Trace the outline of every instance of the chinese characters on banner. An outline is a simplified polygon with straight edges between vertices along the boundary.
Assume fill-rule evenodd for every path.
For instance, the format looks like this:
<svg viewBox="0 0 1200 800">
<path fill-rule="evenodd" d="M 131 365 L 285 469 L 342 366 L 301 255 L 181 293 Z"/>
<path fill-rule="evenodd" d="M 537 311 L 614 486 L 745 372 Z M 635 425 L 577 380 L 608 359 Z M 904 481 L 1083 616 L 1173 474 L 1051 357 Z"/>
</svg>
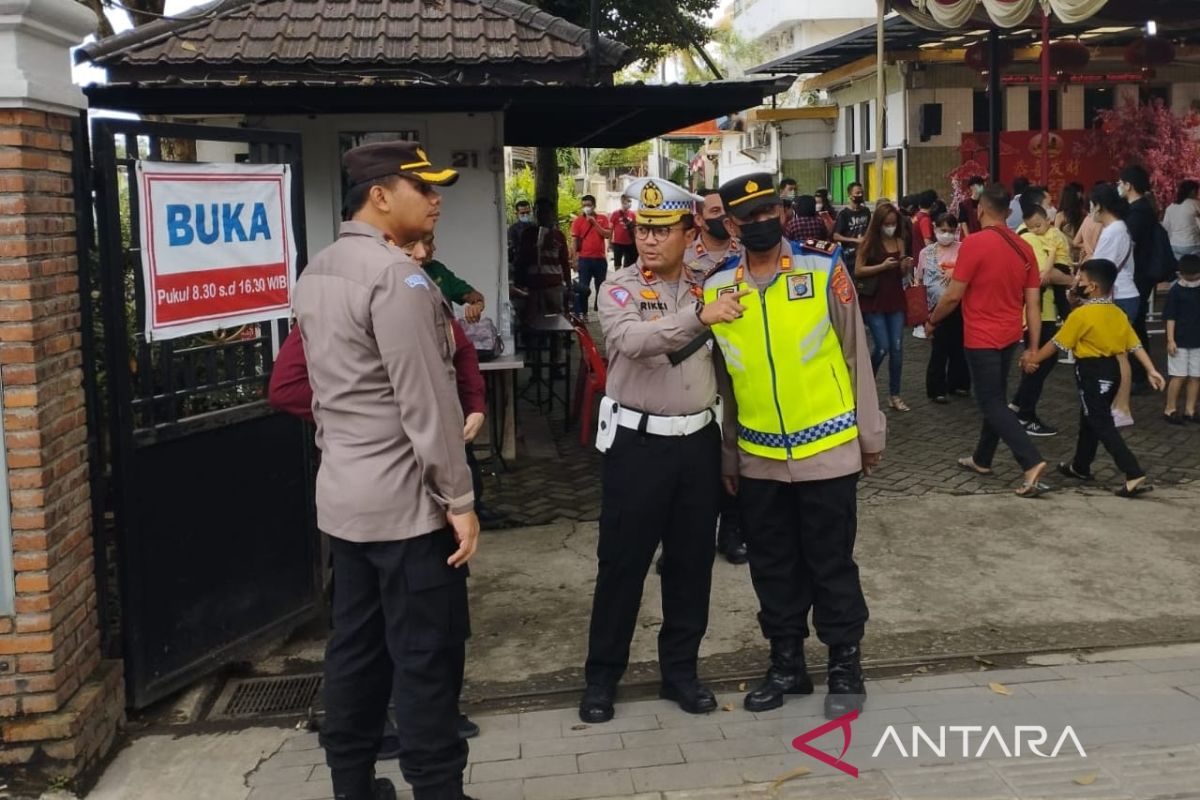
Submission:
<svg viewBox="0 0 1200 800">
<path fill-rule="evenodd" d="M 1049 189 L 1051 202 L 1056 204 L 1065 185 L 1073 181 L 1082 184 L 1088 192 L 1097 181 L 1114 179 L 1116 170 L 1104 145 L 1101 132 L 1097 130 L 1050 131 L 1049 139 L 1050 157 L 1050 174 Z M 1042 146 L 1040 131 L 1001 132 L 1000 175 L 992 175 L 992 180 L 998 180 L 1011 191 L 1014 178 L 1025 175 L 1034 185 L 1040 182 Z M 962 139 L 961 154 L 963 163 L 975 162 L 990 175 L 988 147 L 988 135 L 965 133 Z"/>
<path fill-rule="evenodd" d="M 295 276 L 296 256 L 292 225 L 291 171 L 288 165 L 196 164 L 138 161 L 136 167 L 138 179 L 142 264 L 145 292 L 145 334 L 148 341 L 168 339 L 286 317 L 289 313 Z"/>
</svg>

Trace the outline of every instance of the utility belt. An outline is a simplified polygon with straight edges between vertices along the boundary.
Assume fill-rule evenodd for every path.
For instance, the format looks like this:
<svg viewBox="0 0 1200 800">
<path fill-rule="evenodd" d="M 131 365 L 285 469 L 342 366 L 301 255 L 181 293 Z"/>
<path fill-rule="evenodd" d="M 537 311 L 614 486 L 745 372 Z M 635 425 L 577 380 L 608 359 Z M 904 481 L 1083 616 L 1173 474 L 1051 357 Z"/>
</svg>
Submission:
<svg viewBox="0 0 1200 800">
<path fill-rule="evenodd" d="M 602 453 L 608 450 L 615 439 L 617 428 L 625 428 L 637 431 L 643 435 L 666 436 L 686 436 L 699 432 L 714 421 L 721 426 L 721 397 L 717 397 L 714 406 L 693 414 L 668 416 L 650 414 L 633 409 L 621 407 L 613 398 L 607 396 L 602 399 L 599 412 L 596 448 Z"/>
</svg>

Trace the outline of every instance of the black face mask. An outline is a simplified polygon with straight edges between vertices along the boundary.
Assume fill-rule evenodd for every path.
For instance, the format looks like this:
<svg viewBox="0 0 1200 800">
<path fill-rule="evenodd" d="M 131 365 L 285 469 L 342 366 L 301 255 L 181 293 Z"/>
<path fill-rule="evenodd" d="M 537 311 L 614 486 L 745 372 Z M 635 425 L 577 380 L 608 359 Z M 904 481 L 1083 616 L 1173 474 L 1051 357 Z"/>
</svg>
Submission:
<svg viewBox="0 0 1200 800">
<path fill-rule="evenodd" d="M 717 219 L 706 219 L 705 222 L 707 233 L 712 237 L 720 241 L 724 241 L 730 238 L 730 234 L 726 229 L 724 223 L 726 218 L 722 217 Z"/>
<path fill-rule="evenodd" d="M 742 224 L 739 238 L 742 244 L 751 252 L 761 253 L 769 251 L 780 244 L 783 235 L 782 224 L 778 217 L 760 221 Z"/>
<path fill-rule="evenodd" d="M 857 206 L 862 204 L 864 198 L 861 196 L 851 196 L 851 201 L 853 205 Z"/>
</svg>

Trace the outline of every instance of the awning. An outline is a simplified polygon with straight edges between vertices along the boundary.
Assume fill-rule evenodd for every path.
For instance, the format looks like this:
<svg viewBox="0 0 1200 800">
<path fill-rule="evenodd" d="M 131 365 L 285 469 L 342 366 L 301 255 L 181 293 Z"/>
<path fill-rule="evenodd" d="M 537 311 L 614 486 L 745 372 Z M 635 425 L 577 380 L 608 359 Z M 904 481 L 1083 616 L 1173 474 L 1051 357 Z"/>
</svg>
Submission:
<svg viewBox="0 0 1200 800">
<path fill-rule="evenodd" d="M 278 115 L 307 114 L 480 112 L 501 111 L 505 112 L 505 145 L 518 146 L 625 147 L 662 134 L 763 104 L 765 99 L 789 89 L 792 79 L 760 78 L 671 85 L 561 86 L 542 85 L 510 86 L 337 85 L 333 84 L 273 86 L 256 84 L 187 86 L 174 84 L 92 85 L 83 89 L 91 107 L 143 114 L 186 115 Z"/>
<path fill-rule="evenodd" d="M 1084 22 L 1068 25 L 1054 19 L 1053 30 L 1054 37 L 1077 36 L 1088 46 L 1123 46 L 1142 36 L 1145 22 L 1155 20 L 1160 35 L 1178 44 L 1200 44 L 1200 28 L 1195 21 L 1200 12 L 1200 0 L 1109 0 L 1100 13 Z M 930 16 L 917 11 L 915 0 L 892 0 L 891 8 L 908 8 L 901 14 L 892 13 L 885 21 L 885 50 L 890 53 L 927 49 L 961 49 L 986 36 L 991 23 L 986 14 L 978 13 L 956 30 L 948 30 L 929 24 Z M 818 74 L 828 72 L 864 58 L 874 58 L 876 51 L 876 27 L 869 25 L 828 41 L 752 68 L 750 74 Z M 1028 27 L 1002 31 L 1002 37 L 1018 48 L 1037 44 L 1039 21 L 1036 17 L 1027 21 Z"/>
</svg>

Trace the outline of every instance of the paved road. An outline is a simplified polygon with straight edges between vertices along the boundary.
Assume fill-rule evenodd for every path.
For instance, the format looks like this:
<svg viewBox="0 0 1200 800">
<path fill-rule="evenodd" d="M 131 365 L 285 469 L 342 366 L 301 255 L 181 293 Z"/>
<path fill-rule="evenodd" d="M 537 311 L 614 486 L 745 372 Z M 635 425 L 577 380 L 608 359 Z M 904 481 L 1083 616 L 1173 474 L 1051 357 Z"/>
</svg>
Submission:
<svg viewBox="0 0 1200 800">
<path fill-rule="evenodd" d="M 852 738 L 842 762 L 860 770 L 857 779 L 792 748 L 793 739 L 820 724 L 821 695 L 792 699 L 780 710 L 753 715 L 740 709 L 741 694 L 721 696 L 725 711 L 690 717 L 664 701 L 620 703 L 615 721 L 595 727 L 580 724 L 572 708 L 476 717 L 484 733 L 472 743 L 468 791 L 480 800 L 594 800 L 601 797 L 646 800 L 834 800 L 1002 800 L 1177 800 L 1200 797 L 1200 646 L 1182 645 L 1136 651 L 1039 657 L 1043 666 L 910 677 L 871 682 L 867 711 L 851 725 Z M 238 734 L 141 738 L 122 752 L 88 800 L 211 800 L 328 800 L 331 796 L 328 772 L 315 734 L 276 729 L 256 729 Z M 840 730 L 813 740 L 812 746 L 837 758 L 844 749 Z M 938 746 L 943 726 L 949 731 L 943 757 L 921 738 L 919 755 L 913 757 L 913 729 L 918 727 Z M 1056 758 L 1034 756 L 1027 744 L 1032 740 L 1046 756 L 1063 740 Z M 396 764 L 379 764 L 379 774 L 399 778 Z M 981 730 L 967 732 L 965 758 L 962 732 L 949 727 L 973 725 Z M 1031 730 L 1018 734 L 1015 726 L 1042 726 L 1046 738 Z M 772 791 L 772 783 L 789 773 L 795 776 Z M 1069 726 L 1079 747 L 1063 735 Z"/>
<path fill-rule="evenodd" d="M 979 418 L 972 398 L 953 398 L 948 406 L 933 404 L 924 395 L 924 373 L 929 351 L 927 342 L 908 336 L 905 340 L 904 396 L 913 410 L 908 413 L 889 412 L 890 434 L 884 467 L 864 482 L 859 497 L 864 501 L 919 496 L 932 493 L 965 494 L 1007 491 L 1017 485 L 1021 474 L 1005 448 L 999 450 L 994 478 L 980 478 L 959 469 L 954 460 L 971 454 L 979 431 Z M 600 456 L 593 448 L 580 446 L 577 427 L 566 428 L 560 409 L 546 421 L 530 407 L 522 408 L 522 426 L 553 441 L 545 443 L 559 458 L 520 459 L 498 487 L 489 479 L 489 503 L 509 516 L 514 526 L 545 524 L 557 519 L 587 521 L 598 519 Z M 1173 426 L 1162 421 L 1163 395 L 1134 397 L 1135 426 L 1124 431 L 1129 444 L 1157 485 L 1174 485 L 1200 478 L 1200 425 Z M 1060 364 L 1048 379 L 1039 413 L 1044 421 L 1062 429 L 1060 435 L 1036 441 L 1052 465 L 1073 454 L 1078 417 L 1078 400 L 1070 365 Z M 1103 449 L 1095 465 L 1099 483 L 1117 485 L 1120 479 Z M 1050 483 L 1062 483 L 1054 473 Z M 1166 356 L 1158 353 L 1160 366 Z M 886 376 L 886 363 L 880 373 Z"/>
</svg>

